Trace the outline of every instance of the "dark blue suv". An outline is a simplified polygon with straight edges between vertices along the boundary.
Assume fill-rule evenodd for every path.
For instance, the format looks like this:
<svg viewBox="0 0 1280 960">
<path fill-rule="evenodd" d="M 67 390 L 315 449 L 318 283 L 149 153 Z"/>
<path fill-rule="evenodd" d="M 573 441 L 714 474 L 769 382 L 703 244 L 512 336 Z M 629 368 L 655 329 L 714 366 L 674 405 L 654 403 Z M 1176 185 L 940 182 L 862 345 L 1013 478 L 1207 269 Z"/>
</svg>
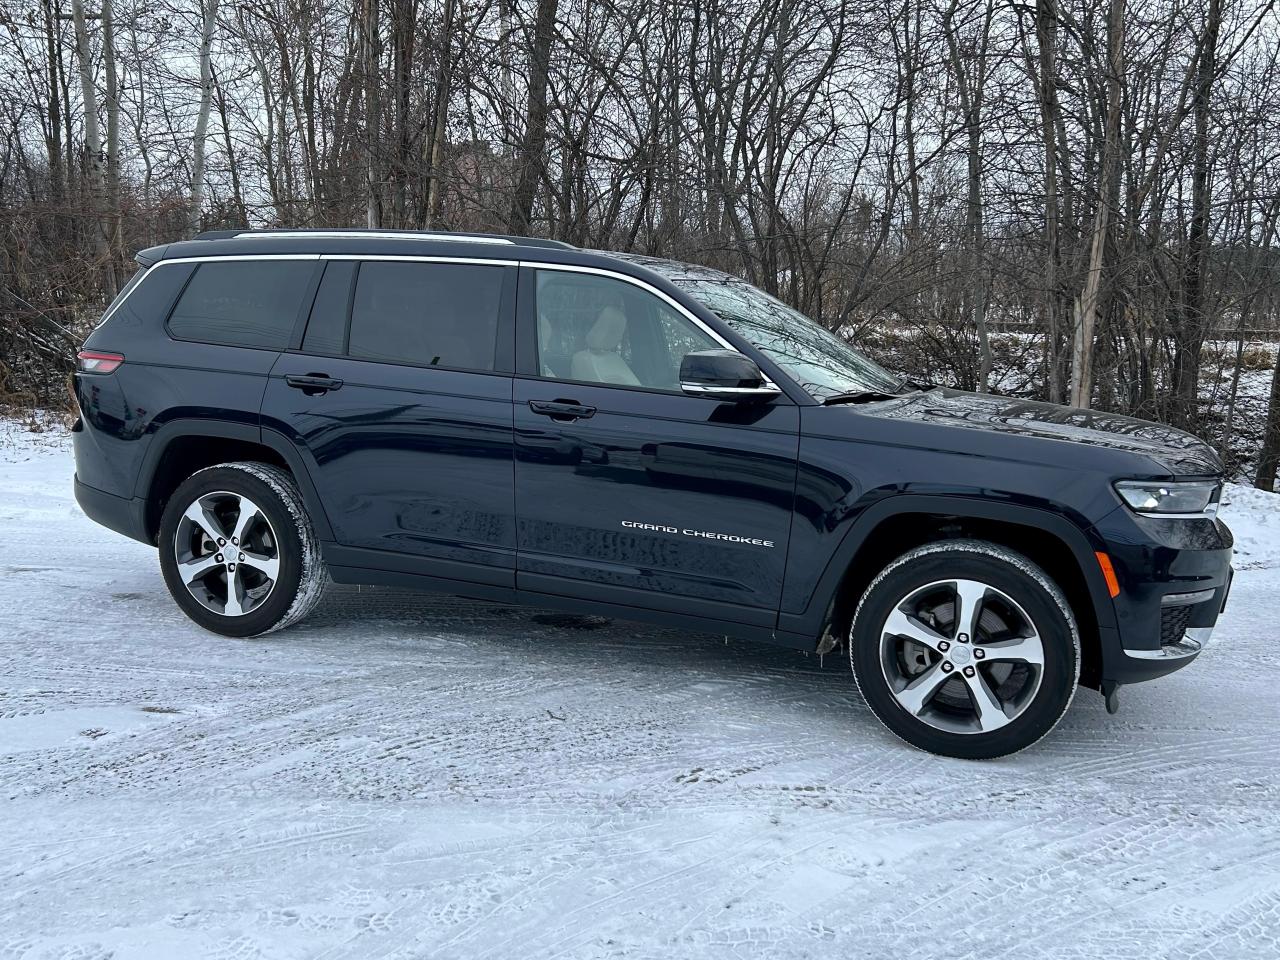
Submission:
<svg viewBox="0 0 1280 960">
<path fill-rule="evenodd" d="M 958 757 L 998 757 L 1034 743 L 1060 719 L 1079 683 L 1101 690 L 1113 708 L 1118 685 L 1157 677 L 1190 663 L 1207 642 L 1229 588 L 1232 535 L 1216 517 L 1223 465 L 1200 440 L 1160 425 L 1107 414 L 913 384 L 890 374 L 815 323 L 739 279 L 706 268 L 522 238 L 338 230 L 221 232 L 139 253 L 140 270 L 84 344 L 77 375 L 76 498 L 97 522 L 159 548 L 163 576 L 176 602 L 197 624 L 230 637 L 256 636 L 291 624 L 311 610 L 329 581 L 403 586 L 650 621 L 825 653 L 844 646 L 867 704 L 893 732 L 921 748 Z"/>
</svg>

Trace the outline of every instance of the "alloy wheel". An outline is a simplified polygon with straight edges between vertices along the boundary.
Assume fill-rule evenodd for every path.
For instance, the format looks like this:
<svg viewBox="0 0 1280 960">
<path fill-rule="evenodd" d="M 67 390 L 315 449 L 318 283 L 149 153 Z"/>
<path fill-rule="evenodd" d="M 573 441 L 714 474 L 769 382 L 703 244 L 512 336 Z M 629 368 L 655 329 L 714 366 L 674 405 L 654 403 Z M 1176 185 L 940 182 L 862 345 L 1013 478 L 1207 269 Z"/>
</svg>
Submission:
<svg viewBox="0 0 1280 960">
<path fill-rule="evenodd" d="M 971 578 L 936 581 L 914 589 L 895 604 L 879 631 L 881 668 L 892 695 L 903 709 L 929 726 L 952 733 L 983 734 L 1002 728 L 1022 714 L 1037 696 L 1044 673 L 1044 646 L 1037 628 L 1020 604 L 1005 592 L 989 584 Z"/>
<path fill-rule="evenodd" d="M 219 491 L 203 495 L 187 506 L 176 527 L 174 553 L 179 578 L 193 598 L 215 614 L 231 617 L 243 616 L 261 605 L 275 588 L 280 566 L 278 540 L 270 522 L 259 506 L 241 494 Z"/>
</svg>

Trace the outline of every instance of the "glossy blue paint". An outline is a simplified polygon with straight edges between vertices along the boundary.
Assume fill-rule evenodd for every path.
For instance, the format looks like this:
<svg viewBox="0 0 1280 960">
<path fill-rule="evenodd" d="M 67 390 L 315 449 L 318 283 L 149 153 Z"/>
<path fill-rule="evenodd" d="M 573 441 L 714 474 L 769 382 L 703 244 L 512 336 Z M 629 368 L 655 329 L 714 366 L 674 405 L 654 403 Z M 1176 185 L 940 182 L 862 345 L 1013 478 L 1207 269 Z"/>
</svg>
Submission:
<svg viewBox="0 0 1280 960">
<path fill-rule="evenodd" d="M 1127 657 L 1122 650 L 1158 649 L 1160 600 L 1168 593 L 1212 588 L 1215 598 L 1195 609 L 1193 625 L 1212 625 L 1229 580 L 1230 532 L 1216 520 L 1150 521 L 1123 507 L 1111 486 L 1114 479 L 1220 475 L 1222 466 L 1208 446 L 1182 432 L 1132 419 L 1004 398 L 933 389 L 870 402 L 823 406 L 680 287 L 681 276 L 712 276 L 702 268 L 539 244 L 370 237 L 257 237 L 182 242 L 144 252 L 153 272 L 85 346 L 124 353 L 127 362 L 114 374 L 75 377 L 82 422 L 75 433 L 78 495 L 91 517 L 147 540 L 148 492 L 168 444 L 190 434 L 260 444 L 296 473 L 335 575 L 347 581 L 396 583 L 608 613 L 813 649 L 835 607 L 857 602 L 840 591 L 875 574 L 866 551 L 884 525 L 922 517 L 935 524 L 1001 524 L 1021 528 L 1074 571 L 1102 662 L 1099 678 L 1133 682 L 1181 666 Z M 193 267 L 174 259 L 215 256 L 330 256 L 467 257 L 510 264 L 494 373 L 477 373 L 302 353 L 303 314 L 287 349 L 276 351 L 174 341 L 163 322 Z M 738 405 L 673 393 L 544 379 L 532 357 L 538 334 L 532 308 L 515 294 L 515 264 L 525 261 L 604 269 L 641 279 L 673 299 L 757 363 L 784 393 L 770 402 Z M 1093 556 L 1097 549 L 1110 553 L 1123 590 L 1113 602 Z M 286 378 L 322 375 L 342 385 L 326 391 L 300 390 Z M 576 420 L 531 404 L 567 403 L 593 412 Z"/>
<path fill-rule="evenodd" d="M 729 617 L 772 626 L 783 586 L 791 521 L 799 422 L 798 407 L 785 401 L 749 407 L 660 392 L 520 377 L 515 383 L 516 484 L 519 539 L 518 582 L 524 586 L 534 576 L 563 579 L 556 591 L 582 596 L 603 585 L 646 591 L 660 608 L 674 598 L 698 598 L 724 605 Z M 566 422 L 534 411 L 529 404 L 557 399 L 595 409 L 590 417 Z"/>
<path fill-rule="evenodd" d="M 510 571 L 514 569 L 515 545 L 511 379 L 509 375 L 461 372 L 285 352 L 270 373 L 263 405 L 263 426 L 285 435 L 300 452 L 326 510 L 337 543 L 343 546 L 400 553 Z M 311 396 L 287 384 L 286 376 L 317 374 L 342 380 L 342 388 Z"/>
</svg>

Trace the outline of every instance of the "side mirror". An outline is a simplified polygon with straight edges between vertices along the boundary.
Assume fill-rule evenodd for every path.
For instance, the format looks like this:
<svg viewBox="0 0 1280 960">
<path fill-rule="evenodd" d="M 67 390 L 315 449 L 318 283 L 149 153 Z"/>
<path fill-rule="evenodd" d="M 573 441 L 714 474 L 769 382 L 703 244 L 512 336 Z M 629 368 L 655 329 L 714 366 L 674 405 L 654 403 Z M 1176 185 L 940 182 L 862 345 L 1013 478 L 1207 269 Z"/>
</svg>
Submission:
<svg viewBox="0 0 1280 960">
<path fill-rule="evenodd" d="M 767 381 L 756 363 L 740 352 L 728 349 L 716 349 L 689 353 L 683 357 L 680 369 L 681 390 L 687 395 L 731 402 L 746 402 L 766 400 L 780 395 L 780 389 Z"/>
</svg>

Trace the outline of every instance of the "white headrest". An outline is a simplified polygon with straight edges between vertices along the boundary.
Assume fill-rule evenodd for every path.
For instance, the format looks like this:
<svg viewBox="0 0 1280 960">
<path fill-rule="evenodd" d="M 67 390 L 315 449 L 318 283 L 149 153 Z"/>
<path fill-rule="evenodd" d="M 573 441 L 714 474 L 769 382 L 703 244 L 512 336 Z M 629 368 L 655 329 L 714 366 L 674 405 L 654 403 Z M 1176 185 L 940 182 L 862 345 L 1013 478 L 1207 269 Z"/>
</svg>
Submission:
<svg viewBox="0 0 1280 960">
<path fill-rule="evenodd" d="M 586 336 L 586 347 L 596 352 L 613 352 L 618 350 L 626 333 L 627 322 L 625 314 L 618 308 L 610 306 L 601 310 L 597 320 Z"/>
</svg>

